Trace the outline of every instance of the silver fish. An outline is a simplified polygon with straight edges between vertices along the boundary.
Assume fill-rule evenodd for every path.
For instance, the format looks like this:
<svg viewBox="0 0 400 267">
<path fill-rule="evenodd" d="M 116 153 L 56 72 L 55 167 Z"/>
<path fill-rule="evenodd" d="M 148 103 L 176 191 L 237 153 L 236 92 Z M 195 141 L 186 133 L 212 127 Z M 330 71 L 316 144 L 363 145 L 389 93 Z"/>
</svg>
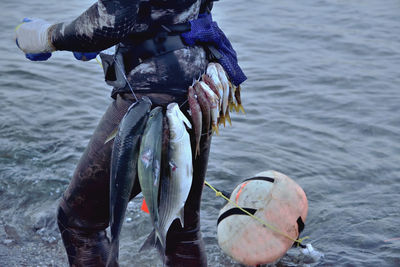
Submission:
<svg viewBox="0 0 400 267">
<path fill-rule="evenodd" d="M 163 121 L 162 146 L 161 167 L 160 180 L 159 191 L 160 203 L 167 203 L 168 196 L 167 188 L 168 190 L 170 182 L 169 167 L 168 161 L 169 159 L 169 144 L 170 134 L 169 129 L 168 120 L 166 116 L 164 116 Z M 164 247 L 162 247 L 161 242 L 162 238 L 160 236 L 156 236 L 155 229 L 149 234 L 149 235 L 142 246 L 140 251 L 153 247 L 157 248 L 160 255 L 164 262 Z M 159 208 L 159 219 L 162 215 L 162 211 L 166 204 L 160 204 L 161 208 Z"/>
<path fill-rule="evenodd" d="M 191 128 L 191 124 L 181 111 L 176 103 L 172 103 L 168 105 L 166 113 L 168 120 L 170 134 L 169 147 L 169 168 L 168 187 L 165 192 L 166 196 L 164 201 L 160 204 L 160 223 L 159 227 L 162 238 L 160 241 L 162 247 L 165 248 L 166 240 L 166 236 L 169 228 L 173 221 L 177 218 L 180 220 L 182 227 L 184 226 L 184 206 L 191 187 L 193 174 L 191 145 L 190 138 L 185 126 Z"/>
<path fill-rule="evenodd" d="M 138 172 L 139 180 L 142 192 L 149 210 L 151 221 L 155 230 L 155 234 L 160 238 L 158 227 L 159 222 L 158 203 L 158 197 L 160 178 L 161 152 L 163 125 L 163 116 L 161 107 L 155 107 L 150 113 L 143 135 L 140 147 L 138 163 Z"/>
<path fill-rule="evenodd" d="M 110 216 L 111 238 L 111 245 L 110 252 L 107 263 L 107 267 L 113 265 L 118 262 L 119 246 L 119 237 L 125 214 L 126 209 L 134 182 L 136 178 L 137 166 L 137 162 L 139 151 L 139 143 L 150 111 L 151 103 L 150 98 L 143 97 L 129 107 L 118 128 L 118 132 L 114 141 L 111 159 L 110 192 Z"/>
</svg>

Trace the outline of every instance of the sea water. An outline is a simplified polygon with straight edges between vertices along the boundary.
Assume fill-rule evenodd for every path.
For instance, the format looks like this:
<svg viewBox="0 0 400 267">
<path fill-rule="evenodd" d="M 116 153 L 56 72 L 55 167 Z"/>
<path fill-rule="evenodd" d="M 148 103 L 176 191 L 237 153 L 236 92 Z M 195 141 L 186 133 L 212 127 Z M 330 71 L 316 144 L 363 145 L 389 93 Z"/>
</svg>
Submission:
<svg viewBox="0 0 400 267">
<path fill-rule="evenodd" d="M 225 0 L 214 3 L 214 18 L 230 39 L 238 54 L 239 62 L 249 79 L 242 86 L 242 97 L 246 114 L 232 114 L 232 126 L 220 129 L 220 136 L 214 136 L 206 180 L 214 186 L 229 191 L 244 179 L 264 170 L 277 170 L 291 177 L 305 190 L 309 203 L 309 211 L 303 236 L 309 236 L 308 242 L 325 256 L 315 261 L 301 254 L 299 249 L 291 249 L 275 266 L 400 266 L 400 111 L 400 3 L 394 0 L 346 1 L 304 1 Z M 47 62 L 29 62 L 14 44 L 14 27 L 25 17 L 39 17 L 52 22 L 70 21 L 76 17 L 96 1 L 38 1 L 2 0 L 0 22 L 0 100 L 0 266 L 67 266 L 67 260 L 56 225 L 55 213 L 58 201 L 67 186 L 79 159 L 106 107 L 111 103 L 110 88 L 103 81 L 103 73 L 96 61 L 84 62 L 75 60 L 70 52 L 56 52 Z M 148 215 L 140 211 L 141 196 L 129 204 L 120 247 L 121 266 L 162 266 L 155 250 L 142 253 L 137 252 L 151 229 Z M 201 228 L 206 245 L 209 266 L 241 266 L 222 252 L 217 243 L 216 224 L 219 210 L 225 202 L 205 187 L 202 201 Z"/>
</svg>

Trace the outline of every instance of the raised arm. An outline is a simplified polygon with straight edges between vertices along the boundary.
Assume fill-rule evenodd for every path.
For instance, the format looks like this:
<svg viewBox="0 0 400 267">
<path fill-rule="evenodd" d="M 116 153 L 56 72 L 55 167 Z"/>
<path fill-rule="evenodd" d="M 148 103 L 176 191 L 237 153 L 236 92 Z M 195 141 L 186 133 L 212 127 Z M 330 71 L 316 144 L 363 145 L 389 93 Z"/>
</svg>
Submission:
<svg viewBox="0 0 400 267">
<path fill-rule="evenodd" d="M 49 40 L 56 50 L 62 50 L 86 52 L 103 50 L 112 46 L 119 42 L 130 33 L 135 30 L 135 27 L 144 27 L 148 26 L 137 24 L 138 13 L 140 0 L 100 0 L 70 23 L 59 23 L 50 27 L 49 32 Z"/>
</svg>

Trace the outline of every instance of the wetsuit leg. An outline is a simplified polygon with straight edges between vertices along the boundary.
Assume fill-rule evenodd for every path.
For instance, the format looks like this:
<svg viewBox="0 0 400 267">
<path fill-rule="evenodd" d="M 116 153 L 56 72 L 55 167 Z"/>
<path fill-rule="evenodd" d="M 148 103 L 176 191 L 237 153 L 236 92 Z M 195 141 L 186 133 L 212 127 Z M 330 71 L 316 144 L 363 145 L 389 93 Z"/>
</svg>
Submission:
<svg viewBox="0 0 400 267">
<path fill-rule="evenodd" d="M 131 96 L 118 95 L 116 100 L 110 106 L 104 115 L 93 135 L 90 142 L 78 164 L 72 180 L 61 201 L 58 214 L 58 223 L 71 266 L 106 266 L 110 243 L 105 231 L 109 224 L 109 183 L 111 154 L 113 142 L 104 144 L 105 139 L 118 125 L 133 100 Z M 200 144 L 200 156 L 195 159 L 193 150 L 193 183 L 185 207 L 185 227 L 181 228 L 180 224 L 177 220 L 172 224 L 167 237 L 166 262 L 167 266 L 206 266 L 207 262 L 203 242 L 200 231 L 200 202 L 209 155 L 211 136 L 203 135 Z M 132 198 L 141 192 L 137 178 L 130 197 Z M 172 100 L 164 96 L 160 98 L 159 103 L 152 99 L 155 105 L 165 105 Z M 191 142 L 193 148 L 195 143 L 194 133 L 191 133 Z"/>
<path fill-rule="evenodd" d="M 69 262 L 71 266 L 104 266 L 107 260 L 109 247 L 109 241 L 104 230 L 109 226 L 109 197 L 110 161 L 113 142 L 104 144 L 105 140 L 118 125 L 128 108 L 135 101 L 130 97 L 120 96 L 110 105 L 102 118 L 91 139 L 91 140 L 79 162 L 72 179 L 68 187 L 61 200 L 58 215 L 58 224 L 67 253 Z M 140 187 L 137 182 L 132 197 L 140 192 Z"/>
<path fill-rule="evenodd" d="M 184 208 L 184 228 L 182 228 L 179 221 L 175 220 L 168 231 L 167 238 L 167 242 L 165 256 L 166 265 L 175 267 L 184 266 L 196 267 L 199 266 L 203 267 L 208 265 L 203 241 L 200 230 L 200 205 L 202 192 L 204 185 L 205 176 L 207 168 L 209 154 L 211 142 L 211 135 L 207 136 L 204 133 L 201 138 L 200 147 L 200 155 L 196 159 L 192 148 L 193 165 L 193 180 L 190 192 Z M 194 134 L 191 132 L 191 139 L 192 147 L 195 148 L 195 141 Z"/>
</svg>

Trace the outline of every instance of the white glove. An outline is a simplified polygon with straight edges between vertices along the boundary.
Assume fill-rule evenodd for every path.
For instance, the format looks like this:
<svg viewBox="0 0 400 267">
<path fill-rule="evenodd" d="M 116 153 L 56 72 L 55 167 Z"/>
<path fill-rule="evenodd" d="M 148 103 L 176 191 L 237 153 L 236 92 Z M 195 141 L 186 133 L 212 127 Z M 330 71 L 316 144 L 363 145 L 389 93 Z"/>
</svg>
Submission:
<svg viewBox="0 0 400 267">
<path fill-rule="evenodd" d="M 29 54 L 48 53 L 54 51 L 55 49 L 52 45 L 48 35 L 48 29 L 52 24 L 44 20 L 40 19 L 27 19 L 25 18 L 23 23 L 16 27 L 16 42 L 18 46 L 25 54 Z"/>
</svg>

